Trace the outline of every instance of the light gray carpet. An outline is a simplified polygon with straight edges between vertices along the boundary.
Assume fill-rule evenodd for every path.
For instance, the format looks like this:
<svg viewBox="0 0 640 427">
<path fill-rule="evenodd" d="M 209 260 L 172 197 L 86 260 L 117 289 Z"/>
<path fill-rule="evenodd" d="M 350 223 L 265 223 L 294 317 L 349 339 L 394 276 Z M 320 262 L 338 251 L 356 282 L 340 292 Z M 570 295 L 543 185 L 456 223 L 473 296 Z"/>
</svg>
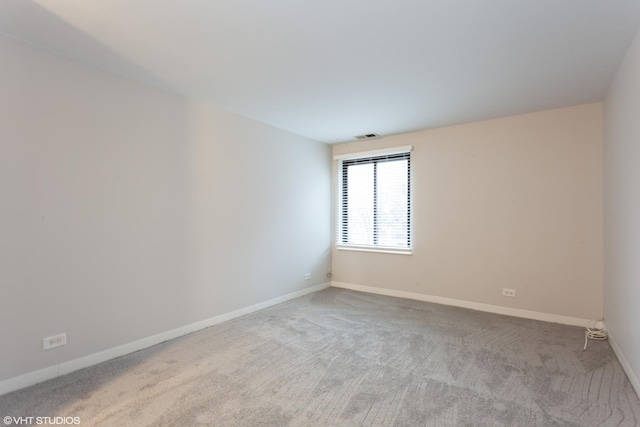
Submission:
<svg viewBox="0 0 640 427">
<path fill-rule="evenodd" d="M 590 342 L 587 352 L 583 352 L 583 329 L 484 313 L 475 311 L 330 288 L 124 357 L 0 397 L 0 416 L 79 416 L 83 426 L 207 425 L 228 426 L 494 426 L 633 426 L 640 420 L 639 400 L 607 342 Z"/>
</svg>

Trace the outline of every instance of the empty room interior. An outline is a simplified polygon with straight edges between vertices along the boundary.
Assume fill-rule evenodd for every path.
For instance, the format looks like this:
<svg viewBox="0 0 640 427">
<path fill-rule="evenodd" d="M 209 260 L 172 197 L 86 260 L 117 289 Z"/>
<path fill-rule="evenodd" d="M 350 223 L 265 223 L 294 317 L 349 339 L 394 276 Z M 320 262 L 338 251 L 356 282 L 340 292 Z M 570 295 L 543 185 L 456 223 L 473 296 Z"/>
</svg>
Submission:
<svg viewBox="0 0 640 427">
<path fill-rule="evenodd" d="M 292 1 L 0 0 L 0 414 L 5 424 L 152 425 L 403 425 L 632 426 L 640 423 L 640 1 L 630 0 Z"/>
</svg>

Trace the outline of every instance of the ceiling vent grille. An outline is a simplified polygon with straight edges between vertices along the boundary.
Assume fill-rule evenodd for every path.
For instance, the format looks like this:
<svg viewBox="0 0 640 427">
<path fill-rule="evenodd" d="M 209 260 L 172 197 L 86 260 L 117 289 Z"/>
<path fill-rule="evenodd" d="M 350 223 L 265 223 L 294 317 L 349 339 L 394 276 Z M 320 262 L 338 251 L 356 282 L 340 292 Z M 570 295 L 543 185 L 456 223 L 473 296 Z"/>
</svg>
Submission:
<svg viewBox="0 0 640 427">
<path fill-rule="evenodd" d="M 370 134 L 366 134 L 355 136 L 356 139 L 360 140 L 364 140 L 381 138 L 382 137 L 378 134 L 372 133 L 368 133 Z"/>
</svg>

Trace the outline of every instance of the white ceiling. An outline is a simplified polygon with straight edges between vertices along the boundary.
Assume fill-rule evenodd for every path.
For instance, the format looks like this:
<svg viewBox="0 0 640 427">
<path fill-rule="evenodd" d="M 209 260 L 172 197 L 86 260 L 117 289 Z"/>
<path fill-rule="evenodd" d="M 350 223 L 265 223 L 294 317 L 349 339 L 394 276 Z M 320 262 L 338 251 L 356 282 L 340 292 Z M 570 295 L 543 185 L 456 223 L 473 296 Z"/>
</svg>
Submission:
<svg viewBox="0 0 640 427">
<path fill-rule="evenodd" d="M 640 1 L 632 0 L 35 0 L 0 0 L 0 31 L 18 37 L 116 73 L 179 93 L 319 141 L 332 143 L 353 140 L 355 135 L 374 133 L 386 135 L 543 110 L 601 100 L 612 77 L 640 26 Z"/>
</svg>

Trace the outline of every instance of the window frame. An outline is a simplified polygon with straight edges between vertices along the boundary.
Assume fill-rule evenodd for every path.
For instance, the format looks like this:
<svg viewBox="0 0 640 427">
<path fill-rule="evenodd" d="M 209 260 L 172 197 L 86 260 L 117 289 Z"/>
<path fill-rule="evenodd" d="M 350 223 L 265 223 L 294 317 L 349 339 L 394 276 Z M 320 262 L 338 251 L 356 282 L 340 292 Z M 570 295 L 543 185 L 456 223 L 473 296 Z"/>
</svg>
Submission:
<svg viewBox="0 0 640 427">
<path fill-rule="evenodd" d="M 369 151 L 335 156 L 337 172 L 335 234 L 335 249 L 342 250 L 388 253 L 409 255 L 413 254 L 413 190 L 411 161 L 413 146 L 404 146 L 387 149 Z M 408 210 L 407 217 L 407 246 L 399 247 L 374 244 L 359 244 L 345 243 L 343 232 L 345 228 L 346 214 L 348 206 L 344 204 L 344 200 L 348 186 L 344 176 L 346 170 L 344 164 L 345 162 L 351 165 L 373 163 L 375 171 L 377 163 L 387 161 L 392 157 L 404 158 L 408 159 L 407 176 L 407 206 Z M 377 222 L 376 204 L 374 206 L 374 223 Z M 374 196 L 376 182 L 374 173 Z M 374 240 L 378 233 L 374 232 Z"/>
</svg>

